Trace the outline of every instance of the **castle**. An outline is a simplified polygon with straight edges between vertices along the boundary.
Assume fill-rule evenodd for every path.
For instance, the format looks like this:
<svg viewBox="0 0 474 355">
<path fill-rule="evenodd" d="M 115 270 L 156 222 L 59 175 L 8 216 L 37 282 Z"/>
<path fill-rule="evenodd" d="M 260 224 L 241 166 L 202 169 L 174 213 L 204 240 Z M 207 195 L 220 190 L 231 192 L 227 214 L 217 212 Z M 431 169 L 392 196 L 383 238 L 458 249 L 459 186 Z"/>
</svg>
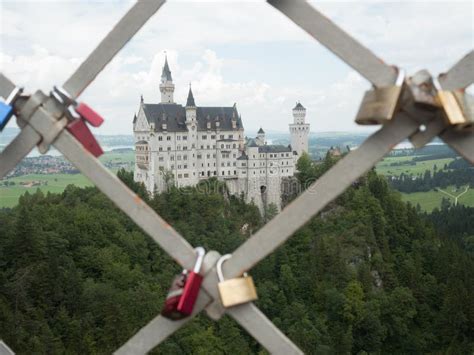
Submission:
<svg viewBox="0 0 474 355">
<path fill-rule="evenodd" d="M 308 137 L 310 125 L 305 123 L 306 109 L 298 102 L 293 109 L 294 122 L 289 125 L 291 137 L 291 146 L 267 144 L 264 131 L 261 127 L 255 138 L 247 138 L 244 133 L 243 122 L 235 104 L 230 107 L 197 107 L 190 87 L 185 107 L 174 102 L 174 86 L 167 59 L 165 59 L 160 85 L 161 103 L 146 104 L 141 96 L 139 109 L 133 120 L 133 127 L 135 142 L 135 162 L 134 181 L 143 182 L 150 193 L 164 191 L 171 183 L 179 187 L 195 185 L 201 180 L 215 177 L 225 182 L 230 192 L 237 195 L 243 195 L 248 203 L 252 201 L 261 209 L 273 202 L 279 210 L 281 206 L 281 188 L 282 178 L 294 176 L 296 161 L 303 152 L 308 152 Z"/>
</svg>

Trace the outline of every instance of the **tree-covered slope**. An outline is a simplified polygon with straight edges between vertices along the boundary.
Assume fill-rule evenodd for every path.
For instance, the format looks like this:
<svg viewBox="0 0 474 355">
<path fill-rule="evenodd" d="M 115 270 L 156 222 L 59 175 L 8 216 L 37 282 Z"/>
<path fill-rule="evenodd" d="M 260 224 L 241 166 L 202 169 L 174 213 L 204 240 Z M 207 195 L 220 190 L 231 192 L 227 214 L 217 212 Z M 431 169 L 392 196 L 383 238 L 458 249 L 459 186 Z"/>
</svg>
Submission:
<svg viewBox="0 0 474 355">
<path fill-rule="evenodd" d="M 432 226 L 417 214 L 414 208 L 401 202 L 399 195 L 390 189 L 384 179 L 371 172 L 314 218 L 282 247 L 251 270 L 259 293 L 258 307 L 307 353 L 421 353 L 426 352 L 469 353 L 473 350 L 474 305 L 472 301 L 474 282 L 472 257 L 456 242 L 439 236 Z M 19 354 L 41 353 L 60 354 L 111 353 L 158 313 L 173 275 L 180 271 L 178 266 L 148 237 L 95 188 L 79 188 L 70 186 L 61 194 L 24 195 L 15 209 L 0 211 L 0 337 Z M 227 194 L 221 185 L 215 182 L 209 185 L 163 193 L 147 202 L 192 243 L 224 253 L 232 251 L 263 224 L 257 208 Z M 262 348 L 228 316 L 216 323 L 200 315 L 154 351 L 165 354 L 244 354 L 261 352 Z M 328 161 L 319 167 L 308 166 L 306 178 L 315 178 L 332 163 Z M 139 194 L 144 194 L 143 188 L 132 181 L 130 174 L 120 171 L 119 176 Z"/>
</svg>

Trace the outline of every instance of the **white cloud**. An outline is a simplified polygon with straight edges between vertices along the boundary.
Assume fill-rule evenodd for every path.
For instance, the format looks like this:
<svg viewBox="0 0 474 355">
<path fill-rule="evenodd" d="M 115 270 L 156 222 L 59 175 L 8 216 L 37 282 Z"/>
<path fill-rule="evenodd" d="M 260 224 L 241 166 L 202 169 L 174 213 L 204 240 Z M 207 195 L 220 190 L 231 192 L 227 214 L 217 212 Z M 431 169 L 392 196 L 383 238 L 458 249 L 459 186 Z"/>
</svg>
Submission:
<svg viewBox="0 0 474 355">
<path fill-rule="evenodd" d="M 268 130 L 286 130 L 295 101 L 300 100 L 308 108 L 308 118 L 314 131 L 356 129 L 353 120 L 363 93 L 368 87 L 367 82 L 345 65 L 337 61 L 294 24 L 264 2 L 171 2 L 166 4 L 143 28 L 120 55 L 113 60 L 84 93 L 82 99 L 94 107 L 106 117 L 107 121 L 99 131 L 103 133 L 130 133 L 133 114 L 138 109 L 139 95 L 143 94 L 146 102 L 157 102 L 159 98 L 159 80 L 166 50 L 176 88 L 175 101 L 184 103 L 190 81 L 198 105 L 231 105 L 236 102 L 248 129 L 255 130 L 261 125 Z M 0 67 L 11 79 L 31 90 L 38 88 L 49 91 L 52 86 L 62 83 L 105 35 L 131 5 L 131 1 L 97 2 L 0 2 Z M 410 2 L 384 3 L 367 1 L 362 3 L 316 2 L 316 7 L 387 61 L 399 64 L 412 72 L 418 68 L 427 67 L 434 73 L 446 70 L 473 46 L 473 2 Z M 230 52 L 225 48 L 235 45 L 256 45 L 264 49 L 271 45 L 281 47 L 281 53 L 291 43 L 302 43 L 312 48 L 321 48 L 310 54 L 301 53 L 301 62 L 320 63 L 311 74 L 296 66 L 295 73 L 307 81 L 276 80 L 268 75 L 266 66 L 259 67 L 256 75 L 245 75 L 245 69 L 253 67 L 251 49 L 240 53 Z M 283 68 L 288 56 L 267 58 Z M 324 72 L 337 73 L 334 80 L 322 80 Z M 232 76 L 234 72 L 244 73 L 239 77 Z"/>
</svg>

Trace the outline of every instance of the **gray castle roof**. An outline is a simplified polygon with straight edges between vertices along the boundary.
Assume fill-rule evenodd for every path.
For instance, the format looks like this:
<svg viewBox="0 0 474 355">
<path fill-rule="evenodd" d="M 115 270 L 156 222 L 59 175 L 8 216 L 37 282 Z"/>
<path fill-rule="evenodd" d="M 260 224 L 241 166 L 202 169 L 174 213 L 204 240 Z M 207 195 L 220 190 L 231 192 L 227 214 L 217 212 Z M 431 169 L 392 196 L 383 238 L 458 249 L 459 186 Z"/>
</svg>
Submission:
<svg viewBox="0 0 474 355">
<path fill-rule="evenodd" d="M 291 152 L 291 146 L 275 145 L 263 145 L 265 146 L 260 146 L 258 149 L 259 153 L 276 153 L 287 152 Z"/>
<path fill-rule="evenodd" d="M 298 110 L 303 110 L 306 108 L 299 102 L 297 102 L 295 108 L 294 106 L 293 110 L 297 109 Z"/>
<path fill-rule="evenodd" d="M 162 77 L 167 77 L 165 78 L 169 81 L 172 81 L 171 71 L 170 71 L 167 60 L 167 57 L 165 57 L 165 63 L 162 72 Z"/>
<path fill-rule="evenodd" d="M 261 127 L 258 132 L 258 134 L 264 134 L 265 133 Z"/>
<path fill-rule="evenodd" d="M 145 116 L 149 124 L 154 122 L 155 126 L 155 131 L 159 132 L 163 131 L 162 124 L 167 124 L 167 132 L 187 132 L 187 127 L 185 122 L 186 116 L 185 106 L 173 103 L 146 104 L 142 104 Z M 219 129 L 228 131 L 237 130 L 243 127 L 242 121 L 238 113 L 236 106 L 231 107 L 196 107 L 196 111 L 197 127 L 198 131 L 208 131 L 207 122 L 211 122 L 211 130 Z M 232 120 L 234 117 L 236 121 L 236 128 L 232 129 Z M 216 122 L 219 122 L 219 127 L 216 126 Z"/>
<path fill-rule="evenodd" d="M 187 99 L 186 106 L 187 107 L 196 107 L 195 102 L 192 91 L 191 86 L 190 86 Z"/>
</svg>

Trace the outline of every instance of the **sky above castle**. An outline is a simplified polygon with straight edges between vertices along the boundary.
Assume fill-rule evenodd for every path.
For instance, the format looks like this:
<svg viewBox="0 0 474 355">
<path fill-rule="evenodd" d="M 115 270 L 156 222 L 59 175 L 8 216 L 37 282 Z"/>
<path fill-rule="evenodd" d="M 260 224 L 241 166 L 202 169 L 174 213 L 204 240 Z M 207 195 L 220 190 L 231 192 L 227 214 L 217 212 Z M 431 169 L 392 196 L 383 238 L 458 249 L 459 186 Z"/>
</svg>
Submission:
<svg viewBox="0 0 474 355">
<path fill-rule="evenodd" d="M 247 132 L 256 132 L 261 125 L 266 131 L 288 132 L 288 124 L 292 119 L 291 108 L 300 100 L 307 109 L 307 120 L 311 125 L 311 131 L 337 131 L 370 130 L 353 123 L 363 92 L 370 87 L 368 82 L 281 14 L 262 1 L 169 1 L 154 16 L 98 77 L 80 98 L 95 108 L 107 119 L 104 125 L 93 132 L 104 134 L 131 134 L 133 114 L 137 111 L 141 93 L 148 104 L 160 102 L 159 83 L 166 50 L 176 89 L 174 97 L 176 103 L 185 104 L 189 81 L 192 85 L 196 104 L 200 106 L 231 106 L 236 102 Z M 48 92 L 53 85 L 61 84 L 102 39 L 131 5 L 132 1 L 0 1 L 0 70 L 11 79 L 31 91 L 40 88 Z M 474 3 L 470 1 L 415 1 L 391 2 L 378 1 L 348 2 L 331 1 L 311 3 L 388 63 L 398 64 L 410 73 L 425 68 L 434 73 L 444 72 L 474 47 Z"/>
</svg>

